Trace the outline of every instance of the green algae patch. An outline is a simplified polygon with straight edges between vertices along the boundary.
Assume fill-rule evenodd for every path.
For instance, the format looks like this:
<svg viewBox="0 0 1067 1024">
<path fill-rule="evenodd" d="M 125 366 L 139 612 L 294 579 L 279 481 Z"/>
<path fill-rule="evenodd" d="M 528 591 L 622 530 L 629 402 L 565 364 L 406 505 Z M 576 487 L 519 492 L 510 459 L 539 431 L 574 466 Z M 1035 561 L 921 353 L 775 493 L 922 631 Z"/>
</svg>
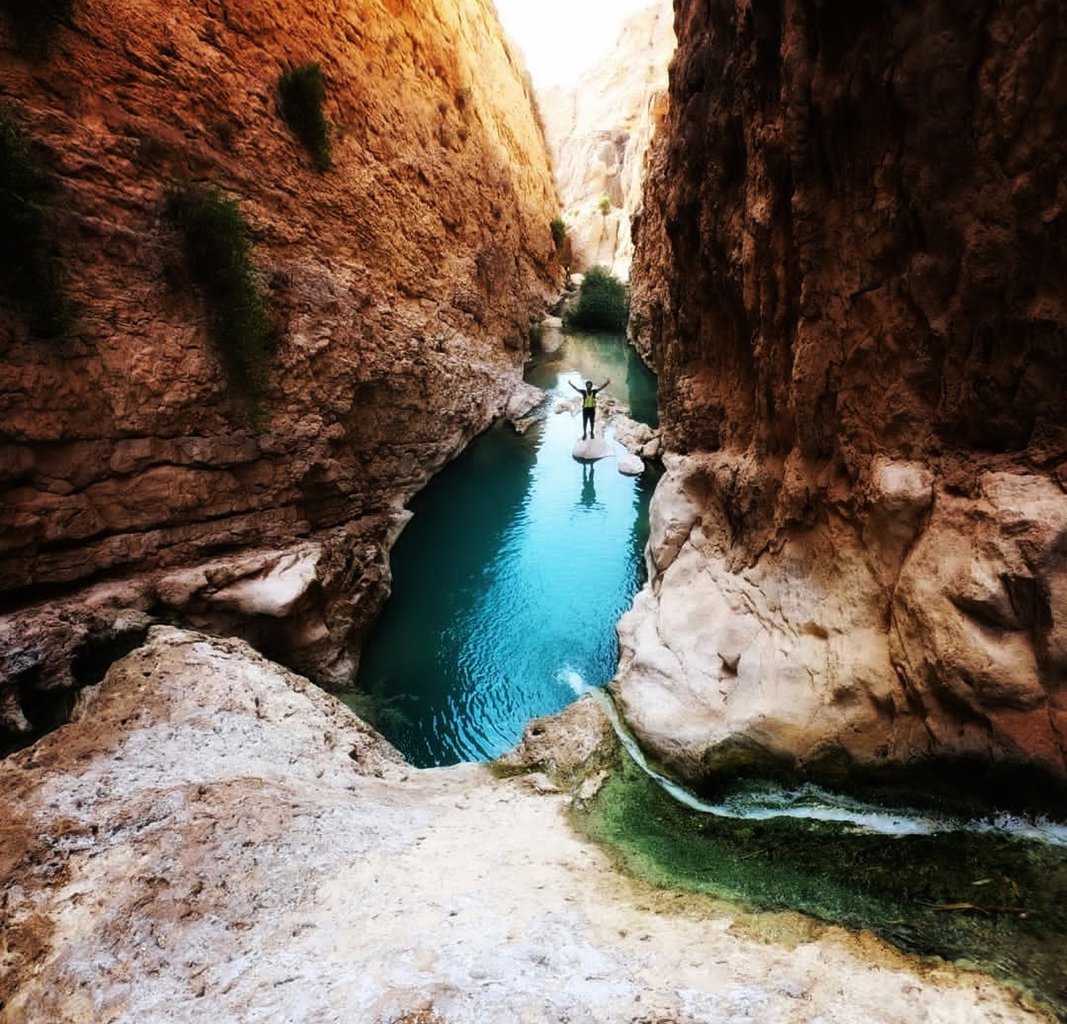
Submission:
<svg viewBox="0 0 1067 1024">
<path fill-rule="evenodd" d="M 964 831 L 894 836 L 868 833 L 850 825 L 802 819 L 743 820 L 699 813 L 677 803 L 627 757 L 594 797 L 576 807 L 575 818 L 579 831 L 608 849 L 624 871 L 660 888 L 698 892 L 759 911 L 793 910 L 856 930 L 868 930 L 906 952 L 954 961 L 1018 984 L 1057 1015 L 1067 1021 L 1067 849 L 1001 834 Z"/>
</svg>

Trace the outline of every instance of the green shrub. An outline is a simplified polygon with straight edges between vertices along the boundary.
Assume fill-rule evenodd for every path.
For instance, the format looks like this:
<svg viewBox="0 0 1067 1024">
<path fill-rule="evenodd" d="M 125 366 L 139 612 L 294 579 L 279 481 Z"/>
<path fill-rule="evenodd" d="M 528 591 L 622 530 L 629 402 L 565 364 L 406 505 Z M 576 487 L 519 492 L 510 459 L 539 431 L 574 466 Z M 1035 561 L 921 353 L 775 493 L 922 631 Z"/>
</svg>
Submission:
<svg viewBox="0 0 1067 1024">
<path fill-rule="evenodd" d="M 594 267 L 585 274 L 576 300 L 564 313 L 565 327 L 572 328 L 620 332 L 625 330 L 629 314 L 629 298 L 627 288 L 622 282 L 603 267 Z"/>
<path fill-rule="evenodd" d="M 611 201 L 607 195 L 602 195 L 598 202 L 598 209 L 604 217 L 609 213 L 612 207 Z"/>
<path fill-rule="evenodd" d="M 317 170 L 324 171 L 331 165 L 330 129 L 323 115 L 323 105 L 325 98 L 325 85 L 320 65 L 315 61 L 292 69 L 282 74 L 279 80 L 282 114 L 290 128 L 308 151 Z"/>
<path fill-rule="evenodd" d="M 550 223 L 550 228 L 554 244 L 557 252 L 561 251 L 566 237 L 566 227 L 564 222 L 561 217 L 556 216 Z"/>
<path fill-rule="evenodd" d="M 59 24 L 70 16 L 75 0 L 0 0 L 0 9 L 8 25 L 16 45 L 20 52 L 34 56 L 43 56 Z"/>
<path fill-rule="evenodd" d="M 252 241 L 248 227 L 235 201 L 224 197 L 217 188 L 198 185 L 188 185 L 169 194 L 167 198 L 168 211 L 182 232 L 189 271 L 204 296 L 212 336 L 218 347 L 232 386 L 248 400 L 250 417 L 254 424 L 259 419 L 268 381 L 269 360 L 277 339 L 276 326 L 260 291 L 251 259 Z"/>
<path fill-rule="evenodd" d="M 50 180 L 33 159 L 28 140 L 4 111 L 0 109 L 0 285 L 6 300 L 26 314 L 32 333 L 45 338 L 58 338 L 68 334 L 71 323 L 71 310 L 63 289 L 58 257 L 49 228 L 53 191 Z"/>
</svg>

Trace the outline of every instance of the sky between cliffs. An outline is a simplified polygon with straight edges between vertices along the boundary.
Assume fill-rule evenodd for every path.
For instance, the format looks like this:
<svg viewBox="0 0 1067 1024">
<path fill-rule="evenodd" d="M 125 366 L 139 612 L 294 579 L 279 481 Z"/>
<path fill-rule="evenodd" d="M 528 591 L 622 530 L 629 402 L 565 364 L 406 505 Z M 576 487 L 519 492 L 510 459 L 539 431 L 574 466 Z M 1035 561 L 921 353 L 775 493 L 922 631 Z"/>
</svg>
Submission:
<svg viewBox="0 0 1067 1024">
<path fill-rule="evenodd" d="M 559 84 L 571 84 L 589 67 L 601 60 L 611 50 L 626 17 L 652 4 L 653 0 L 495 0 L 498 14 L 507 34 L 522 51 L 535 88 L 542 89 Z"/>
</svg>

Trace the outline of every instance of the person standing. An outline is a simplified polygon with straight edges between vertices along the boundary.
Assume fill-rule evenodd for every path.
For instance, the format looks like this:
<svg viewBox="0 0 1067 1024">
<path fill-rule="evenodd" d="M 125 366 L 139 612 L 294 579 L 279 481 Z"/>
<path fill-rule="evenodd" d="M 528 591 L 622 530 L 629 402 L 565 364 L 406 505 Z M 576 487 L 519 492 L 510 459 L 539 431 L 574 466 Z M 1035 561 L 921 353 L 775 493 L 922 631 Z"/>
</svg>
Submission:
<svg viewBox="0 0 1067 1024">
<path fill-rule="evenodd" d="M 584 391 L 572 383 L 568 382 L 571 387 L 582 396 L 583 435 L 581 440 L 586 440 L 586 429 L 591 440 L 594 436 L 594 431 L 597 403 L 597 395 L 611 382 L 609 377 L 599 388 L 594 388 L 591 380 L 586 381 Z"/>
</svg>

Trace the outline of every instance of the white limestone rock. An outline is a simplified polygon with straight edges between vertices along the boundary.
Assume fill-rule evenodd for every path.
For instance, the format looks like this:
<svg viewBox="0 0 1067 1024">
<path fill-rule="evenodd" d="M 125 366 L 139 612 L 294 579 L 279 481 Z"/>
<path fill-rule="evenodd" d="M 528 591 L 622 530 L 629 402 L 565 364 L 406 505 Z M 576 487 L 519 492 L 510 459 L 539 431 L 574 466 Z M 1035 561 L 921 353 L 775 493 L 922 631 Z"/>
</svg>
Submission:
<svg viewBox="0 0 1067 1024">
<path fill-rule="evenodd" d="M 559 350 L 564 341 L 563 322 L 561 318 L 557 316 L 545 317 L 540 326 L 539 337 L 539 348 L 546 353 L 553 353 Z"/>
<path fill-rule="evenodd" d="M 195 602 L 244 615 L 282 618 L 290 614 L 315 580 L 322 549 L 318 543 L 306 542 L 283 551 L 273 550 L 251 552 L 168 573 L 161 577 L 155 588 L 158 599 L 170 608 L 183 609 Z"/>
<path fill-rule="evenodd" d="M 618 456 L 618 470 L 622 475 L 639 476 L 644 472 L 644 463 L 640 456 L 627 452 Z"/>
<path fill-rule="evenodd" d="M 511 423 L 517 427 L 518 423 L 530 418 L 530 413 L 538 407 L 546 398 L 546 394 L 543 390 L 525 382 L 518 382 L 515 388 L 509 397 L 505 407 L 504 415 Z"/>
<path fill-rule="evenodd" d="M 4 823 L 4 1019 L 12 1021 L 254 1021 L 379 1022 L 433 1018 L 455 1024 L 509 1021 L 741 1020 L 757 1005 L 760 1019 L 788 1022 L 843 1018 L 901 1024 L 924 1020 L 1036 1024 L 1044 1018 L 991 980 L 941 964 L 933 973 L 865 937 L 809 925 L 779 944 L 721 908 L 710 914 L 702 898 L 638 899 L 607 853 L 578 835 L 568 820 L 569 795 L 556 789 L 551 772 L 582 765 L 612 738 L 592 700 L 555 722 L 534 723 L 516 768 L 543 774 L 500 779 L 484 764 L 416 771 L 337 700 L 234 640 L 157 627 L 144 646 L 113 666 L 102 684 L 88 690 L 71 723 L 0 763 L 0 818 Z M 552 743 L 551 730 L 574 727 L 574 737 Z M 600 777 L 587 776 L 578 792 L 587 796 Z"/>
<path fill-rule="evenodd" d="M 208 602 L 246 615 L 260 615 L 276 618 L 284 618 L 291 614 L 317 577 L 317 568 L 320 552 L 317 548 L 301 552 L 287 553 L 280 558 L 263 574 L 242 579 L 211 594 Z"/>
<path fill-rule="evenodd" d="M 613 456 L 615 452 L 611 445 L 601 437 L 592 437 L 594 438 L 576 441 L 572 452 L 573 458 L 580 461 L 594 461 Z"/>
<path fill-rule="evenodd" d="M 686 487 L 686 482 L 695 471 L 697 464 L 694 460 L 675 455 L 668 455 L 664 458 L 666 473 L 654 492 L 650 505 L 650 532 L 648 546 L 648 558 L 650 562 L 650 578 L 654 578 L 667 569 L 677 555 L 699 518 L 701 510 L 698 498 Z"/>
<path fill-rule="evenodd" d="M 1067 778 L 1067 713 L 1059 703 L 1067 660 L 1067 562 L 1061 538 L 1067 535 L 1067 497 L 1055 482 L 1038 474 L 987 473 L 980 477 L 978 495 L 938 489 L 925 467 L 899 463 L 879 463 L 864 486 L 866 505 L 829 511 L 823 520 L 779 528 L 773 543 L 753 556 L 737 544 L 738 509 L 752 508 L 762 482 L 741 457 L 727 454 L 666 458 L 667 471 L 653 498 L 650 515 L 650 581 L 619 626 L 621 657 L 614 688 L 628 723 L 646 749 L 675 774 L 699 785 L 730 746 L 803 768 L 827 757 L 869 765 L 910 764 L 929 757 L 962 755 L 1041 766 L 1054 777 Z"/>
<path fill-rule="evenodd" d="M 616 441 L 623 445 L 631 454 L 640 455 L 647 444 L 651 443 L 655 435 L 653 428 L 646 424 L 635 420 L 624 413 L 618 412 L 613 416 L 611 424 L 612 431 Z"/>
</svg>

